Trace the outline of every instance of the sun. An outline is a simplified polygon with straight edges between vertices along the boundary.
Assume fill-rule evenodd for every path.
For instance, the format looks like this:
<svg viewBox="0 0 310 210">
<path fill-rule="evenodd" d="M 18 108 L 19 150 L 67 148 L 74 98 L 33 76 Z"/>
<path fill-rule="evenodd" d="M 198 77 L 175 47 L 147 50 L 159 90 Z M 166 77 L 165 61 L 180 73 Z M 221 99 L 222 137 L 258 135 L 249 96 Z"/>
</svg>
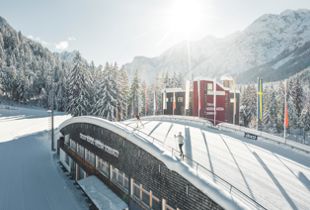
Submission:
<svg viewBox="0 0 310 210">
<path fill-rule="evenodd" d="M 201 6 L 197 0 L 175 0 L 172 5 L 168 13 L 168 18 L 167 22 L 171 31 L 171 33 L 175 36 L 180 39 L 190 40 L 194 37 L 201 26 L 201 21 L 203 17 Z"/>
</svg>

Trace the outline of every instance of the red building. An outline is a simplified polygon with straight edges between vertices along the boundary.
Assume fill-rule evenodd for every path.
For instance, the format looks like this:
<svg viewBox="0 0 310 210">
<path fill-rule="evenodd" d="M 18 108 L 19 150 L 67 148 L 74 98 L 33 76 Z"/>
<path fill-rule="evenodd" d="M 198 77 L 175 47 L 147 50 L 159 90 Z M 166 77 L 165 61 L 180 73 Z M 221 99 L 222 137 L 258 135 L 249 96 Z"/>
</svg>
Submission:
<svg viewBox="0 0 310 210">
<path fill-rule="evenodd" d="M 216 88 L 214 85 L 214 80 L 204 79 L 198 80 L 194 80 L 192 84 L 192 88 L 188 87 L 188 97 L 186 97 L 186 91 L 180 88 L 167 88 L 162 91 L 163 105 L 163 114 L 168 115 L 187 115 L 196 116 L 207 119 L 212 122 L 216 124 L 224 122 L 235 124 L 239 124 L 239 103 L 240 95 L 239 91 L 234 91 L 235 87 L 234 82 L 231 78 L 225 77 L 227 78 L 222 79 L 222 84 L 216 82 Z"/>
<path fill-rule="evenodd" d="M 214 84 L 214 80 L 202 79 L 204 80 L 195 80 L 193 83 L 193 106 L 192 115 L 204 118 L 206 118 L 210 121 L 216 124 L 223 122 L 233 123 L 234 120 L 237 125 L 239 122 L 239 93 L 235 93 L 231 90 L 231 86 L 227 85 L 232 83 L 225 80 L 223 83 L 226 87 L 219 83 Z M 236 97 L 236 104 L 234 104 L 234 97 Z"/>
</svg>

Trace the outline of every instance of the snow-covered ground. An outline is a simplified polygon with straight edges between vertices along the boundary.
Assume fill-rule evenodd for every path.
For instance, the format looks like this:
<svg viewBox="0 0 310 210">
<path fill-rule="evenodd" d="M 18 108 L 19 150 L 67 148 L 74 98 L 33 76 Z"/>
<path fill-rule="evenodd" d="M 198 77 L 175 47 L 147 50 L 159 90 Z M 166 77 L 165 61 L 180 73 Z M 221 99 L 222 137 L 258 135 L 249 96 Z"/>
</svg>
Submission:
<svg viewBox="0 0 310 210">
<path fill-rule="evenodd" d="M 0 165 L 1 169 L 0 178 L 0 209 L 7 210 L 75 210 L 89 209 L 81 192 L 74 187 L 73 183 L 60 169 L 55 159 L 56 155 L 50 152 L 50 142 L 47 135 L 48 124 L 47 113 L 45 110 L 21 108 L 12 107 L 8 109 L 2 106 L 0 109 Z M 58 113 L 55 122 L 56 126 L 69 117 Z"/>
<path fill-rule="evenodd" d="M 168 145 L 178 150 L 177 140 L 173 137 L 181 130 L 185 138 L 185 143 L 184 150 L 186 155 L 220 176 L 261 204 L 269 210 L 287 210 L 291 209 L 310 210 L 310 155 L 290 149 L 284 146 L 278 145 L 264 141 L 254 141 L 245 139 L 239 135 L 234 133 L 216 130 L 209 128 L 203 129 L 176 122 L 159 121 L 154 120 L 150 121 L 143 121 L 144 127 L 140 127 L 138 132 L 143 132 L 164 142 Z M 136 122 L 134 121 L 123 122 L 129 126 L 136 127 Z M 217 182 L 216 178 L 213 179 Z"/>
<path fill-rule="evenodd" d="M 46 130 L 48 130 L 48 122 L 49 120 L 47 111 L 42 109 L 31 109 L 19 107 L 7 106 L 2 105 L 0 108 L 0 142 L 4 142 L 13 140 L 19 138 L 23 136 Z M 65 116 L 61 113 L 55 113 L 55 128 L 62 122 L 69 118 L 69 115 Z"/>
</svg>

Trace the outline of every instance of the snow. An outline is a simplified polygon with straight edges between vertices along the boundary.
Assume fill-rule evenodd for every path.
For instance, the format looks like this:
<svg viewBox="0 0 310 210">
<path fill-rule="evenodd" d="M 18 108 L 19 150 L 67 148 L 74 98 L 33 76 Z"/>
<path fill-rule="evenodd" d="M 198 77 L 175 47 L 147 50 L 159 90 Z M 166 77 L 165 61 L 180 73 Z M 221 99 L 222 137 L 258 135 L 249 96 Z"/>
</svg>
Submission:
<svg viewBox="0 0 310 210">
<path fill-rule="evenodd" d="M 89 176 L 89 177 L 79 180 L 78 183 L 94 203 L 99 210 L 122 210 L 128 208 L 127 204 L 123 201 L 115 194 L 101 181 L 95 176 Z"/>
<path fill-rule="evenodd" d="M 181 131 L 185 136 L 185 154 L 208 169 L 226 180 L 268 209 L 279 209 L 283 210 L 288 209 L 296 209 L 305 210 L 310 209 L 310 204 L 308 199 L 310 196 L 310 169 L 310 158 L 309 154 L 304 153 L 290 149 L 290 148 L 265 141 L 254 141 L 245 139 L 236 133 L 224 131 L 220 131 L 206 127 L 203 129 L 189 126 L 184 123 L 155 120 L 150 118 L 151 122 L 148 123 L 147 119 L 143 118 L 144 127 L 138 129 L 137 133 L 146 131 L 151 136 L 159 139 L 178 151 L 178 147 L 177 142 L 173 135 Z M 134 121 L 126 122 L 130 126 L 136 126 Z M 219 181 L 215 178 L 215 186 Z M 191 164 L 185 158 L 185 163 Z M 148 131 L 153 130 L 151 134 Z M 231 196 L 236 197 L 233 193 Z"/>
<path fill-rule="evenodd" d="M 49 115 L 46 110 L 40 109 L 31 109 L 18 107 L 8 106 L 0 106 L 0 143 L 13 140 L 23 136 L 38 132 L 48 130 L 48 125 Z M 63 121 L 71 117 L 69 116 L 65 116 L 61 113 L 55 112 L 54 122 L 55 128 Z"/>
<path fill-rule="evenodd" d="M 229 194 L 222 188 L 214 184 L 215 183 L 205 181 L 204 178 L 200 178 L 196 176 L 195 171 L 186 164 L 176 161 L 176 158 L 171 156 L 171 151 L 163 150 L 164 148 L 162 144 L 156 143 L 152 144 L 153 138 L 138 132 L 124 124 L 115 122 L 108 121 L 104 119 L 91 116 L 82 116 L 78 117 L 72 118 L 62 123 L 59 127 L 59 130 L 66 126 L 75 123 L 90 123 L 109 130 L 123 137 L 154 156 L 156 158 L 166 164 L 169 169 L 175 171 L 180 174 L 186 179 L 188 180 L 209 197 L 217 203 L 219 203 L 224 209 L 231 210 L 250 209 L 245 206 L 237 197 L 233 197 Z M 151 123 L 144 122 L 145 129 Z M 131 121 L 129 122 L 136 126 L 136 121 Z"/>
<path fill-rule="evenodd" d="M 57 164 L 56 155 L 50 152 L 50 142 L 47 135 L 48 122 L 46 110 L 20 108 L 0 106 L 0 164 L 1 168 L 0 179 L 0 209 L 11 210 L 25 210 L 29 209 L 34 210 L 84 210 L 89 209 L 87 205 L 81 191 L 78 191 Z M 68 116 L 64 116 L 57 112 L 56 125 L 68 118 Z"/>
</svg>

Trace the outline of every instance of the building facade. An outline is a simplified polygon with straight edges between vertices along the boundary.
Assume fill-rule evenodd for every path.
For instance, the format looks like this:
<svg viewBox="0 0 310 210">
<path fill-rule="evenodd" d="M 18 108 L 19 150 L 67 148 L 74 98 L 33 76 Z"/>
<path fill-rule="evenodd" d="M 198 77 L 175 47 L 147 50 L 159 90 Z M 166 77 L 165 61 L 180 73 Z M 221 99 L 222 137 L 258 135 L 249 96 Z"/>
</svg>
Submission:
<svg viewBox="0 0 310 210">
<path fill-rule="evenodd" d="M 177 172 L 168 168 L 165 163 L 154 156 L 153 153 L 144 148 L 143 144 L 132 140 L 134 137 L 129 135 L 112 123 L 98 118 L 92 118 L 89 120 L 85 117 L 79 117 L 62 125 L 60 131 L 63 136 L 58 142 L 58 151 L 61 162 L 77 181 L 91 175 L 95 175 L 121 198 L 128 203 L 129 209 L 137 210 L 144 209 L 167 210 L 198 210 L 202 209 L 219 210 L 224 209 L 212 200 L 205 194 Z"/>
<path fill-rule="evenodd" d="M 239 107 L 240 95 L 239 91 L 235 91 L 235 89 L 233 81 L 228 79 L 222 80 L 222 85 L 221 83 L 217 83 L 213 80 L 204 79 L 202 80 L 194 80 L 192 84 L 192 91 L 189 91 L 188 103 L 186 100 L 186 92 L 180 88 L 168 88 L 163 90 L 163 109 L 165 115 L 188 115 L 200 117 L 205 118 L 215 124 L 225 122 L 235 124 L 239 124 Z M 187 103 L 189 104 L 187 109 L 185 109 Z"/>
<path fill-rule="evenodd" d="M 162 91 L 163 105 L 163 111 L 165 115 L 185 115 L 185 90 L 184 90 L 180 88 L 167 88 Z"/>
</svg>

